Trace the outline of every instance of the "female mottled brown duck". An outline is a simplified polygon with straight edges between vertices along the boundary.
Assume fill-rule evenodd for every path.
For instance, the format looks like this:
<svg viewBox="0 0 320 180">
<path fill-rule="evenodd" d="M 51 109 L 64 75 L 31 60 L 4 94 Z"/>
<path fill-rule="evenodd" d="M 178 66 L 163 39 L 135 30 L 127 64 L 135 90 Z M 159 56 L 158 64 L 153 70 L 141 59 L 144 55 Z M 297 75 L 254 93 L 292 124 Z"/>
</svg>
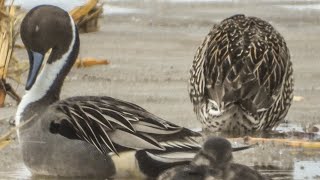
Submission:
<svg viewBox="0 0 320 180">
<path fill-rule="evenodd" d="M 278 125 L 285 117 L 290 107 L 293 96 L 293 74 L 292 64 L 290 60 L 290 54 L 285 41 L 281 34 L 277 31 L 267 22 L 255 17 L 248 17 L 244 15 L 235 15 L 224 20 L 219 24 L 215 24 L 197 51 L 190 72 L 189 91 L 190 99 L 194 106 L 194 110 L 204 129 L 215 132 L 224 131 L 236 133 L 242 133 L 251 132 L 259 130 L 269 130 Z"/>
</svg>

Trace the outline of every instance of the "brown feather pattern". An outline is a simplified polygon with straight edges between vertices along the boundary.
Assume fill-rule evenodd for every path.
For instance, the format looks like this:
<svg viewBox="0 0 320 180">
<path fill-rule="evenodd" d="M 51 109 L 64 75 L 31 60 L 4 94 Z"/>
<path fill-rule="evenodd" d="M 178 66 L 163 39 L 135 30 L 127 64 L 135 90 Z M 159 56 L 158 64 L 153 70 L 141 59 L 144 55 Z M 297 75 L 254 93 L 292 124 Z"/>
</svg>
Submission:
<svg viewBox="0 0 320 180">
<path fill-rule="evenodd" d="M 236 111 L 242 111 L 241 120 L 237 126 L 245 130 L 266 129 L 270 129 L 279 123 L 287 113 L 290 106 L 293 95 L 293 91 L 292 64 L 290 60 L 290 54 L 284 39 L 270 24 L 256 17 L 247 17 L 243 15 L 236 15 L 222 21 L 220 24 L 214 25 L 197 51 L 190 72 L 189 91 L 190 99 L 194 105 L 194 109 L 198 117 L 205 127 L 212 128 L 214 130 L 234 130 L 238 127 L 219 122 L 215 117 L 207 114 L 209 110 L 209 100 L 213 100 L 223 112 L 220 116 L 230 113 L 227 109 L 232 109 Z M 229 108 L 232 106 L 237 106 L 240 108 Z"/>
</svg>

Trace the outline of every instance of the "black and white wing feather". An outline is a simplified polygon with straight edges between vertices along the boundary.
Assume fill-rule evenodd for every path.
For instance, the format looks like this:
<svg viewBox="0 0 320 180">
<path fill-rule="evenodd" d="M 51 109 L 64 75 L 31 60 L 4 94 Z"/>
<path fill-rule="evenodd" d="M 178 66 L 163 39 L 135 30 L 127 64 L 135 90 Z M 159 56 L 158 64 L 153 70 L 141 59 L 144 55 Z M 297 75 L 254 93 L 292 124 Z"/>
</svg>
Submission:
<svg viewBox="0 0 320 180">
<path fill-rule="evenodd" d="M 175 147 L 181 149 L 199 147 L 196 143 L 192 143 L 190 137 L 195 136 L 199 136 L 200 134 L 176 125 L 160 118 L 148 112 L 144 109 L 134 104 L 109 97 L 90 97 L 75 97 L 64 100 L 54 105 L 57 111 L 64 114 L 63 118 L 56 120 L 51 123 L 50 131 L 53 133 L 58 133 L 68 138 L 84 140 L 93 145 L 100 151 L 105 154 L 112 152 L 117 154 L 121 151 L 128 149 L 133 149 L 137 150 L 141 149 L 145 149 L 161 151 Z M 187 139 L 189 140 L 182 143 L 182 141 Z M 170 144 L 170 141 L 177 143 Z M 162 142 L 169 142 L 167 143 L 160 143 Z"/>
</svg>

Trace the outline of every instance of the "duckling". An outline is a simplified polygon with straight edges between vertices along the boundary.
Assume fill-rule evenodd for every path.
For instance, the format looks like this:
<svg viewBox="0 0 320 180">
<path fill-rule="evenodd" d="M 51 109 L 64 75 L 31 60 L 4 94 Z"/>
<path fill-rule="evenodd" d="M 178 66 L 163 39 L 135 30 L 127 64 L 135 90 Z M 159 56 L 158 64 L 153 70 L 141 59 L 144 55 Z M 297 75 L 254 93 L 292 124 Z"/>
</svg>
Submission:
<svg viewBox="0 0 320 180">
<path fill-rule="evenodd" d="M 263 180 L 267 179 L 258 172 L 244 165 L 233 163 L 232 149 L 231 145 L 229 141 L 223 138 L 219 137 L 211 137 L 206 140 L 201 149 L 197 154 L 189 165 L 183 165 L 172 168 L 162 173 L 158 178 L 158 180 L 245 180 Z"/>
</svg>

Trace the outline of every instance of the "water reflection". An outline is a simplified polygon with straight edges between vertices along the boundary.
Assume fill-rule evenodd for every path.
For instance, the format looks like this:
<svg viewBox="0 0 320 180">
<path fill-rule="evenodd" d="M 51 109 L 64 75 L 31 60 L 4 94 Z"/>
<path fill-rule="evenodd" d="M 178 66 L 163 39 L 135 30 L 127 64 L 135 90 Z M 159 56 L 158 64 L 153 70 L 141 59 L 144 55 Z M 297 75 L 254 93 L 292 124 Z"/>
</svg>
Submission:
<svg viewBox="0 0 320 180">
<path fill-rule="evenodd" d="M 240 163 L 245 164 L 253 168 L 259 170 L 263 174 L 274 179 L 313 179 L 320 178 L 320 151 L 317 149 L 287 146 L 285 143 L 277 143 L 270 141 L 263 142 L 262 141 L 257 143 L 254 147 L 248 150 L 237 152 L 234 153 L 234 161 Z M 61 177 L 58 178 L 54 177 L 38 177 L 32 176 L 22 163 L 19 163 L 20 168 L 7 171 L 0 171 L 0 177 L 3 177 L 5 179 L 61 179 Z M 235 147 L 239 146 L 243 146 L 244 142 L 241 138 L 231 138 L 232 146 Z M 288 131 L 293 131 L 290 128 L 286 129 L 283 124 L 281 128 L 283 132 Z M 269 135 L 270 138 L 279 138 L 280 131 L 278 134 Z M 78 178 L 63 178 L 66 179 L 80 179 Z M 302 127 L 294 126 L 298 129 Z M 294 125 L 289 126 L 293 127 Z M 293 139 L 297 139 L 296 137 Z"/>
<path fill-rule="evenodd" d="M 32 175 L 31 174 L 28 170 L 24 165 L 23 163 L 19 163 L 19 168 L 12 169 L 8 171 L 0 171 L 0 177 L 2 177 L 4 179 L 31 179 Z"/>
</svg>

